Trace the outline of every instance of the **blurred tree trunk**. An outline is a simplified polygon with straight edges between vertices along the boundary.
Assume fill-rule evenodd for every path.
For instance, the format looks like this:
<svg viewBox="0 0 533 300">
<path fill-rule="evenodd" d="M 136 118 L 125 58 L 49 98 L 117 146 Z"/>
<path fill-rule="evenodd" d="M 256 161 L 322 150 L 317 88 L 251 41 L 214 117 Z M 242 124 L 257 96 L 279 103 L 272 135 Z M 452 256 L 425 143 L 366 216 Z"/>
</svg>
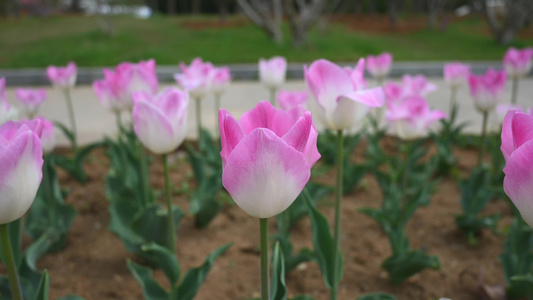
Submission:
<svg viewBox="0 0 533 300">
<path fill-rule="evenodd" d="M 376 0 L 368 0 L 368 12 L 371 14 L 375 14 L 376 12 Z"/>
<path fill-rule="evenodd" d="M 172 16 L 176 14 L 176 4 L 175 0 L 167 0 L 167 14 L 170 16 Z"/>
<path fill-rule="evenodd" d="M 327 4 L 328 0 L 315 0 L 308 2 L 300 0 L 285 0 L 285 8 L 289 18 L 291 32 L 293 45 L 300 46 L 305 43 L 308 31 L 320 18 Z"/>
<path fill-rule="evenodd" d="M 282 12 L 282 0 L 237 0 L 238 3 L 245 15 L 252 20 L 255 24 L 261 28 L 278 44 L 282 44 L 283 38 L 281 28 L 283 10 Z"/>
<path fill-rule="evenodd" d="M 158 2 L 158 0 L 145 0 L 145 5 L 147 5 L 151 9 L 153 13 L 155 13 L 159 11 Z"/>
<path fill-rule="evenodd" d="M 419 13 L 423 11 L 424 11 L 424 0 L 413 0 L 412 3 L 412 12 L 415 13 Z"/>
<path fill-rule="evenodd" d="M 515 37 L 516 33 L 532 20 L 533 12 L 533 1 L 529 0 L 505 0 L 504 18 L 500 21 L 493 8 L 489 7 L 486 0 L 482 0 L 483 8 L 490 26 L 492 32 L 496 40 L 501 44 L 509 44 Z"/>
<path fill-rule="evenodd" d="M 447 0 L 428 0 L 428 24 L 427 22 L 428 28 L 436 29 L 438 16 L 442 14 L 444 10 Z"/>
<path fill-rule="evenodd" d="M 68 10 L 71 12 L 80 12 L 82 11 L 81 6 L 81 1 L 79 0 L 72 0 L 71 2 Z"/>
<path fill-rule="evenodd" d="M 354 0 L 354 12 L 356 15 L 360 15 L 362 12 L 363 5 L 363 1 L 361 0 Z"/>
<path fill-rule="evenodd" d="M 398 9 L 397 4 L 398 6 L 398 0 L 388 0 L 388 8 L 389 22 L 391 26 L 391 27 L 395 28 L 397 25 L 397 15 Z"/>
<path fill-rule="evenodd" d="M 218 2 L 219 14 L 219 18 L 220 22 L 224 22 L 227 20 L 228 14 L 228 0 L 219 0 Z"/>
<path fill-rule="evenodd" d="M 191 10 L 192 14 L 197 15 L 199 15 L 201 12 L 201 0 L 192 0 L 191 6 Z"/>
</svg>

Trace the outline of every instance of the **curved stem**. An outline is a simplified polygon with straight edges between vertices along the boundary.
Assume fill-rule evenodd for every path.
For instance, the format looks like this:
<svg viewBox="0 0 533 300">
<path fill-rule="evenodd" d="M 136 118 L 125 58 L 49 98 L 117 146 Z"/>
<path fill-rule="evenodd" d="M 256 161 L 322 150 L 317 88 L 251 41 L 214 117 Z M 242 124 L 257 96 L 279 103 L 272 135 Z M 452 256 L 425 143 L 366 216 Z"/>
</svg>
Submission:
<svg viewBox="0 0 533 300">
<path fill-rule="evenodd" d="M 44 188 L 47 205 L 48 216 L 49 220 L 49 226 L 53 225 L 55 221 L 55 201 L 54 197 L 52 184 L 49 177 L 49 169 L 50 169 L 49 165 L 51 157 L 49 155 L 45 155 L 44 158 L 43 169 L 42 180 L 42 184 Z"/>
<path fill-rule="evenodd" d="M 268 218 L 260 218 L 260 245 L 261 267 L 261 300 L 269 300 L 269 276 L 268 253 Z"/>
<path fill-rule="evenodd" d="M 176 252 L 175 245 L 175 234 L 174 219 L 172 206 L 171 189 L 169 177 L 168 157 L 165 153 L 163 156 L 164 175 L 165 179 L 165 187 L 167 204 L 168 214 L 168 225 L 170 250 L 174 253 Z"/>
<path fill-rule="evenodd" d="M 478 166 L 480 166 L 483 160 L 485 149 L 485 145 L 484 141 L 486 136 L 486 131 L 488 115 L 488 112 L 483 112 L 483 120 L 481 136 L 480 141 L 479 149 Z"/>
<path fill-rule="evenodd" d="M 72 101 L 70 93 L 70 89 L 66 88 L 68 89 L 64 89 L 64 94 L 66 99 L 71 126 L 71 127 L 73 134 L 73 149 L 76 154 L 77 150 L 77 127 L 74 112 Z"/>
<path fill-rule="evenodd" d="M 201 130 L 202 130 L 201 111 L 201 100 L 203 100 L 199 97 L 195 99 L 196 105 L 196 118 L 197 124 L 198 142 L 200 146 L 200 144 L 202 134 Z"/>
<path fill-rule="evenodd" d="M 141 181 L 143 193 L 143 199 L 141 202 L 141 206 L 144 207 L 147 203 L 151 202 L 151 199 L 149 195 L 150 189 L 149 178 L 149 174 L 147 158 L 145 150 L 141 142 L 137 141 L 139 156 L 139 161 L 141 169 L 140 179 Z"/>
<path fill-rule="evenodd" d="M 276 106 L 276 102 L 275 97 L 276 97 L 277 89 L 273 87 L 269 89 L 270 93 L 270 99 L 269 99 L 271 104 L 274 106 Z"/>
<path fill-rule="evenodd" d="M 218 114 L 220 110 L 221 106 L 221 95 L 218 93 L 216 93 L 215 96 L 215 136 L 215 140 L 217 140 L 219 139 L 220 131 L 218 127 L 219 122 L 218 121 Z"/>
<path fill-rule="evenodd" d="M 456 104 L 456 101 L 457 87 L 452 86 L 451 89 L 450 104 L 449 111 L 449 117 L 451 118 L 452 114 L 453 115 Z"/>
<path fill-rule="evenodd" d="M 337 299 L 338 295 L 338 283 L 341 279 L 337 277 L 337 271 L 339 259 L 340 249 L 340 244 L 341 218 L 342 208 L 343 178 L 343 142 L 343 131 L 338 129 L 337 134 L 337 179 L 336 190 L 335 209 L 334 232 L 334 239 L 333 252 L 335 257 L 333 269 L 333 286 L 330 292 L 330 299 L 333 300 Z"/>
<path fill-rule="evenodd" d="M 515 76 L 516 77 L 513 77 L 512 91 L 512 95 L 511 102 L 514 106 L 515 105 L 517 104 L 517 100 L 518 86 L 519 78 Z"/>
<path fill-rule="evenodd" d="M 23 300 L 22 292 L 18 275 L 16 268 L 13 254 L 10 241 L 9 235 L 8 224 L 0 224 L 0 242 L 2 246 L 5 257 L 5 263 L 7 268 L 9 279 L 12 296 L 14 300 Z"/>
<path fill-rule="evenodd" d="M 118 139 L 120 140 L 122 136 L 124 133 L 124 129 L 122 123 L 121 112 L 118 110 L 116 110 L 115 113 L 116 120 L 118 131 L 119 129 L 119 134 Z"/>
</svg>

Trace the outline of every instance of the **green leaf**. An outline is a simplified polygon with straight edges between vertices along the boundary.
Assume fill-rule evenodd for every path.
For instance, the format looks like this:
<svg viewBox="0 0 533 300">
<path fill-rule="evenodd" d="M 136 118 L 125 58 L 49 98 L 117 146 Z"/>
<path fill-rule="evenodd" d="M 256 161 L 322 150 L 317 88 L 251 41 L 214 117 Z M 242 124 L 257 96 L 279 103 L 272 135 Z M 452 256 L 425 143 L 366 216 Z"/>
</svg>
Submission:
<svg viewBox="0 0 533 300">
<path fill-rule="evenodd" d="M 70 130 L 67 126 L 62 123 L 58 121 L 53 121 L 53 124 L 61 130 L 65 136 L 70 141 L 71 145 L 74 145 L 75 143 L 76 138 L 74 132 Z"/>
<path fill-rule="evenodd" d="M 397 299 L 394 295 L 385 293 L 370 293 L 358 297 L 357 300 L 397 300 Z"/>
<path fill-rule="evenodd" d="M 287 290 L 285 282 L 285 272 L 284 265 L 285 267 L 284 257 L 280 247 L 279 243 L 275 243 L 272 259 L 272 275 L 270 297 L 271 300 L 287 300 Z"/>
<path fill-rule="evenodd" d="M 342 254 L 340 250 L 338 254 L 339 260 L 335 263 L 334 247 L 334 242 L 329 228 L 329 224 L 326 218 L 313 206 L 310 198 L 306 196 L 306 201 L 309 212 L 309 216 L 311 221 L 312 231 L 312 238 L 315 252 L 326 286 L 330 289 L 337 283 L 333 281 L 336 276 L 337 282 L 339 282 L 342 276 L 343 262 Z M 334 264 L 337 263 L 337 277 L 334 273 Z"/>
<path fill-rule="evenodd" d="M 141 287 L 143 291 L 144 298 L 150 300 L 169 300 L 169 295 L 159 284 L 153 277 L 153 273 L 151 269 L 137 264 L 128 259 L 127 264 L 128 268 Z"/>
<path fill-rule="evenodd" d="M 36 300 L 48 300 L 49 292 L 50 279 L 47 270 L 45 270 L 42 276 L 41 280 L 37 289 L 37 293 L 33 299 Z"/>
<path fill-rule="evenodd" d="M 179 300 L 191 300 L 194 298 L 207 276 L 216 259 L 226 251 L 233 244 L 229 243 L 217 249 L 213 252 L 207 256 L 206 260 L 202 266 L 189 270 L 185 276 L 178 289 Z M 178 300 L 177 298 L 172 300 Z"/>
<path fill-rule="evenodd" d="M 430 268 L 431 269 L 440 269 L 441 267 L 439 259 L 437 257 L 428 255 L 419 251 L 411 251 L 404 255 L 392 255 L 383 262 L 382 267 L 387 270 L 392 284 L 396 285 L 400 284 L 408 278 L 424 269 Z"/>
<path fill-rule="evenodd" d="M 156 266 L 162 270 L 168 279 L 171 286 L 176 285 L 179 280 L 180 276 L 180 266 L 176 257 L 175 253 L 173 253 L 167 248 L 152 242 L 142 245 L 142 250 L 151 254 L 153 258 L 152 261 L 154 261 Z"/>
</svg>

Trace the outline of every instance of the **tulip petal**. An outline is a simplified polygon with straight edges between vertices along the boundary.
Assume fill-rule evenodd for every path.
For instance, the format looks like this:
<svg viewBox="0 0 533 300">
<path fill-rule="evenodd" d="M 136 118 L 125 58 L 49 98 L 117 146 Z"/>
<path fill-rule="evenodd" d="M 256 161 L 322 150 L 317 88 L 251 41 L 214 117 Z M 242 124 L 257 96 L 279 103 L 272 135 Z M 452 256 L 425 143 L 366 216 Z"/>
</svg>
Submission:
<svg viewBox="0 0 533 300">
<path fill-rule="evenodd" d="M 512 130 L 512 135 L 514 139 L 514 147 L 517 148 L 529 140 L 533 139 L 533 116 L 523 113 L 516 113 L 513 118 L 511 126 Z"/>
<path fill-rule="evenodd" d="M 223 174 L 223 185 L 232 196 L 238 205 L 250 215 L 261 218 L 267 218 L 278 214 L 289 207 L 303 189 L 310 177 L 310 167 L 305 161 L 303 154 L 288 145 L 272 131 L 262 128 L 257 128 L 246 136 L 229 155 Z"/>
<path fill-rule="evenodd" d="M 307 143 L 312 125 L 313 125 L 310 112 L 306 112 L 305 115 L 296 122 L 289 132 L 286 133 L 282 138 L 287 144 L 295 149 L 300 152 L 303 152 L 307 144 Z"/>
<path fill-rule="evenodd" d="M 239 124 L 245 134 L 247 134 L 257 128 L 268 128 L 281 137 L 289 131 L 301 114 L 299 112 L 301 108 L 296 107 L 288 111 L 277 109 L 268 101 L 260 101 L 255 108 L 243 114 L 239 120 Z"/>
<path fill-rule="evenodd" d="M 41 144 L 39 138 L 34 132 L 28 130 L 19 134 L 8 144 L 0 145 L 0 177 L 0 224 L 5 224 L 15 220 L 23 216 L 27 211 L 33 202 L 42 178 L 42 167 L 43 161 Z"/>
<path fill-rule="evenodd" d="M 523 218 L 529 225 L 533 227 L 533 173 L 530 168 L 533 164 L 533 140 L 529 140 L 514 151 L 508 158 L 504 171 L 505 175 L 504 182 L 504 189 L 506 193 L 520 212 Z"/>
<path fill-rule="evenodd" d="M 137 135 L 145 147 L 146 147 L 156 154 L 161 154 L 168 153 L 174 150 L 180 143 L 173 138 L 173 128 L 165 116 L 157 107 L 150 103 L 145 101 L 138 101 L 135 105 L 133 110 L 134 130 Z"/>
<path fill-rule="evenodd" d="M 221 142 L 221 157 L 224 165 L 226 164 L 226 160 L 229 155 L 237 145 L 241 141 L 245 135 L 238 122 L 234 119 L 232 115 L 228 113 L 224 108 L 219 111 L 219 122 Z"/>
<path fill-rule="evenodd" d="M 517 111 L 507 111 L 504 120 L 502 124 L 501 139 L 501 150 L 504 157 L 506 161 L 515 149 L 513 136 L 512 129 L 512 121 Z"/>
</svg>

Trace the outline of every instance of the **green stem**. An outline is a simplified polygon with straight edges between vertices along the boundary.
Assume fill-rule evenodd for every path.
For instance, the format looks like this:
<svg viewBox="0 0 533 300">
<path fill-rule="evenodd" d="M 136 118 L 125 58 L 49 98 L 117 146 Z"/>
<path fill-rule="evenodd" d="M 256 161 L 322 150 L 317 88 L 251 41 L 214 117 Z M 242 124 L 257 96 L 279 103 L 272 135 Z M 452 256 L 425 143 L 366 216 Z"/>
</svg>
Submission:
<svg viewBox="0 0 533 300">
<path fill-rule="evenodd" d="M 115 110 L 115 115 L 116 119 L 117 127 L 119 131 L 119 135 L 118 139 L 120 140 L 124 132 L 124 130 L 121 117 L 121 113 L 118 109 L 116 112 Z"/>
<path fill-rule="evenodd" d="M 55 211 L 54 207 L 55 205 L 55 201 L 53 193 L 53 188 L 50 181 L 49 174 L 49 163 L 50 159 L 51 159 L 49 155 L 45 155 L 44 158 L 43 169 L 42 180 L 42 184 L 44 188 L 47 205 L 47 209 L 49 221 L 49 226 L 53 225 L 55 221 Z"/>
<path fill-rule="evenodd" d="M 341 278 L 337 278 L 337 270 L 338 266 L 340 249 L 341 221 L 342 206 L 343 180 L 343 152 L 344 148 L 343 143 L 343 131 L 338 129 L 337 134 L 337 175 L 336 194 L 335 203 L 334 238 L 333 252 L 335 258 L 334 262 L 333 271 L 333 286 L 330 292 L 330 300 L 336 300 L 338 296 L 338 284 Z"/>
<path fill-rule="evenodd" d="M 68 89 L 64 89 L 64 94 L 66 99 L 69 117 L 70 119 L 71 127 L 73 134 L 73 149 L 76 154 L 77 150 L 77 128 L 76 123 L 73 106 L 71 97 L 70 93 L 70 89 L 66 88 Z"/>
<path fill-rule="evenodd" d="M 261 300 L 269 300 L 269 275 L 268 252 L 268 218 L 260 218 L 260 244 L 261 266 Z"/>
<path fill-rule="evenodd" d="M 152 201 L 149 195 L 150 190 L 149 177 L 149 173 L 146 153 L 144 148 L 141 142 L 137 140 L 138 151 L 139 155 L 139 160 L 141 171 L 140 178 L 142 186 L 143 194 L 143 200 L 141 201 L 141 205 L 142 207 L 146 207 L 147 202 L 148 203 Z"/>
<path fill-rule="evenodd" d="M 276 106 L 276 99 L 275 99 L 276 97 L 277 89 L 273 87 L 269 89 L 270 93 L 270 99 L 269 99 L 271 104 L 274 106 Z"/>
<path fill-rule="evenodd" d="M 198 143 L 200 144 L 202 134 L 201 130 L 202 126 L 201 115 L 201 100 L 203 100 L 199 97 L 195 99 L 196 107 L 196 117 L 197 125 Z"/>
<path fill-rule="evenodd" d="M 174 219 L 172 206 L 171 189 L 169 177 L 168 157 L 165 153 L 163 156 L 164 173 L 165 181 L 165 187 L 167 204 L 168 214 L 168 225 L 170 250 L 174 253 L 176 252 L 175 245 L 175 234 Z"/>
<path fill-rule="evenodd" d="M 10 241 L 9 235 L 8 224 L 0 224 L 0 242 L 2 246 L 5 257 L 5 263 L 7 268 L 11 290 L 13 300 L 23 300 L 22 292 L 18 275 L 16 268 L 13 254 Z"/>
<path fill-rule="evenodd" d="M 451 118 L 454 112 L 454 111 L 456 104 L 457 87 L 453 86 L 451 88 L 450 104 L 449 111 L 449 117 Z"/>
<path fill-rule="evenodd" d="M 486 136 L 486 130 L 487 126 L 488 112 L 483 112 L 483 120 L 481 136 L 480 141 L 479 149 L 478 166 L 480 166 L 483 160 L 485 149 L 485 145 L 484 141 Z"/>
<path fill-rule="evenodd" d="M 221 96 L 218 92 L 216 95 L 215 93 L 215 124 L 215 140 L 218 140 L 219 138 L 220 131 L 218 127 L 219 122 L 218 120 L 218 116 L 221 106 Z"/>
<path fill-rule="evenodd" d="M 519 79 L 516 75 L 515 77 L 513 77 L 512 91 L 512 95 L 511 102 L 514 106 L 515 105 L 517 104 L 517 100 L 518 86 Z"/>
</svg>

